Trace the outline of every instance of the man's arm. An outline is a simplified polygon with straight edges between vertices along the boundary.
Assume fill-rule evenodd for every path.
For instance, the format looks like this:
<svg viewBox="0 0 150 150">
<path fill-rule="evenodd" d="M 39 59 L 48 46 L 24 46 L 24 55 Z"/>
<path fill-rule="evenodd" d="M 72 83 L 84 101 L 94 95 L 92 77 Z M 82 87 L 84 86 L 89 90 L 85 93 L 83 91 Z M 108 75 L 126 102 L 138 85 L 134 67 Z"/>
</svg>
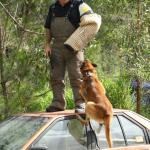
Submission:
<svg viewBox="0 0 150 150">
<path fill-rule="evenodd" d="M 91 8 L 85 3 L 83 3 L 79 5 L 80 21 L 79 26 L 71 35 L 64 43 L 66 47 L 70 47 L 76 52 L 77 52 L 85 48 L 89 42 L 93 39 L 99 30 L 100 29 L 101 21 L 101 16 L 93 12 Z"/>
<path fill-rule="evenodd" d="M 46 28 L 45 29 L 45 50 L 46 56 L 47 56 L 51 55 L 51 50 L 52 52 L 51 46 L 50 42 L 51 44 L 51 38 L 50 29 Z"/>
<path fill-rule="evenodd" d="M 90 6 L 87 4 L 83 2 L 83 3 L 79 5 L 79 9 L 80 17 L 84 16 L 82 15 L 90 14 L 94 13 Z"/>
</svg>

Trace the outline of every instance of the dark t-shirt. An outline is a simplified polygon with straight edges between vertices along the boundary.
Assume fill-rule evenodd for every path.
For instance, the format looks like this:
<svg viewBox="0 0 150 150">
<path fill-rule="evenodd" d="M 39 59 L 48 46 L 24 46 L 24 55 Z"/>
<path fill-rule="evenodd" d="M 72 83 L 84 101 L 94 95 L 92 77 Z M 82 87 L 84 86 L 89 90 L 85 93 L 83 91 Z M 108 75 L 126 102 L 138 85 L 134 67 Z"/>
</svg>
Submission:
<svg viewBox="0 0 150 150">
<path fill-rule="evenodd" d="M 69 18 L 69 20 L 76 29 L 79 25 L 80 20 L 79 5 L 84 2 L 81 0 L 70 0 L 66 5 L 62 7 L 59 3 L 58 1 L 50 6 L 48 14 L 46 20 L 44 27 L 50 29 L 50 27 L 51 21 L 53 17 L 66 17 L 68 20 Z"/>
</svg>

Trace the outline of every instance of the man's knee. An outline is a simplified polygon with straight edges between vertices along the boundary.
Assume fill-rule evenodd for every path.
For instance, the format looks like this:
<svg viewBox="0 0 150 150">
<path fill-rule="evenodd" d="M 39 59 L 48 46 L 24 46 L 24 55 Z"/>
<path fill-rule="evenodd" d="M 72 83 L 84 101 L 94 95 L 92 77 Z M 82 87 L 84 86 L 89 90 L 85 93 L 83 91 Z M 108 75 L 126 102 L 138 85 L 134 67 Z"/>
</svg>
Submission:
<svg viewBox="0 0 150 150">
<path fill-rule="evenodd" d="M 57 86 L 58 85 L 60 87 L 64 87 L 65 85 L 64 84 L 64 80 L 60 80 L 52 79 L 51 82 L 52 87 L 53 86 Z"/>
<path fill-rule="evenodd" d="M 70 82 L 71 86 L 74 87 L 80 87 L 82 81 L 81 78 L 73 79 L 71 77 Z"/>
</svg>

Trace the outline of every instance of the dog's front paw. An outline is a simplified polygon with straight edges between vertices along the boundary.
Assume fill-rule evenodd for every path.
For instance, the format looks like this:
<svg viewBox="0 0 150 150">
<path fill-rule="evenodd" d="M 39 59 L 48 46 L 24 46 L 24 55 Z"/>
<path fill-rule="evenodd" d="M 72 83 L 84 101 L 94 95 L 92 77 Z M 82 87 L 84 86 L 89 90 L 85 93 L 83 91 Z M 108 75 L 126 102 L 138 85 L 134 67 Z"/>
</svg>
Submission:
<svg viewBox="0 0 150 150">
<path fill-rule="evenodd" d="M 83 119 L 77 112 L 76 114 L 77 118 L 81 123 L 83 125 L 88 126 L 88 121 Z"/>
</svg>

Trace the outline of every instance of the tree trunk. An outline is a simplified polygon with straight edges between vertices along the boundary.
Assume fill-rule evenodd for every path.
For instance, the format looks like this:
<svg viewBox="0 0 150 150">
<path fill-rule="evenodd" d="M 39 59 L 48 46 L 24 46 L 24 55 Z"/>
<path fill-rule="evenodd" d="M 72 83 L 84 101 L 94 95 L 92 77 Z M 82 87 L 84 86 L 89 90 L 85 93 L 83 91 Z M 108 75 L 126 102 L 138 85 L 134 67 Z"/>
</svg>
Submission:
<svg viewBox="0 0 150 150">
<path fill-rule="evenodd" d="M 138 48 L 137 46 L 138 52 L 140 52 L 139 43 L 140 45 L 140 39 L 141 35 L 140 37 L 141 25 L 140 12 L 140 0 L 138 0 L 137 3 L 137 44 Z"/>
<path fill-rule="evenodd" d="M 140 114 L 141 106 L 141 83 L 139 79 L 137 77 L 136 82 L 137 82 L 136 95 L 136 112 Z"/>
<path fill-rule="evenodd" d="M 141 27 L 140 12 L 140 0 L 137 0 L 137 51 L 139 55 L 141 54 L 140 45 L 140 39 L 141 35 L 140 37 Z M 137 81 L 136 96 L 136 101 L 137 103 L 136 108 L 136 112 L 139 113 L 140 113 L 141 105 L 141 84 L 139 78 L 137 77 L 136 81 Z"/>
<path fill-rule="evenodd" d="M 4 48 L 2 44 L 2 29 L 0 26 L 0 74 L 1 82 L 0 83 L 2 88 L 2 92 L 4 100 L 4 107 L 5 105 L 4 110 L 5 117 L 9 116 L 8 115 L 8 97 L 7 92 L 6 81 L 4 77 L 4 69 L 3 54 Z"/>
</svg>

